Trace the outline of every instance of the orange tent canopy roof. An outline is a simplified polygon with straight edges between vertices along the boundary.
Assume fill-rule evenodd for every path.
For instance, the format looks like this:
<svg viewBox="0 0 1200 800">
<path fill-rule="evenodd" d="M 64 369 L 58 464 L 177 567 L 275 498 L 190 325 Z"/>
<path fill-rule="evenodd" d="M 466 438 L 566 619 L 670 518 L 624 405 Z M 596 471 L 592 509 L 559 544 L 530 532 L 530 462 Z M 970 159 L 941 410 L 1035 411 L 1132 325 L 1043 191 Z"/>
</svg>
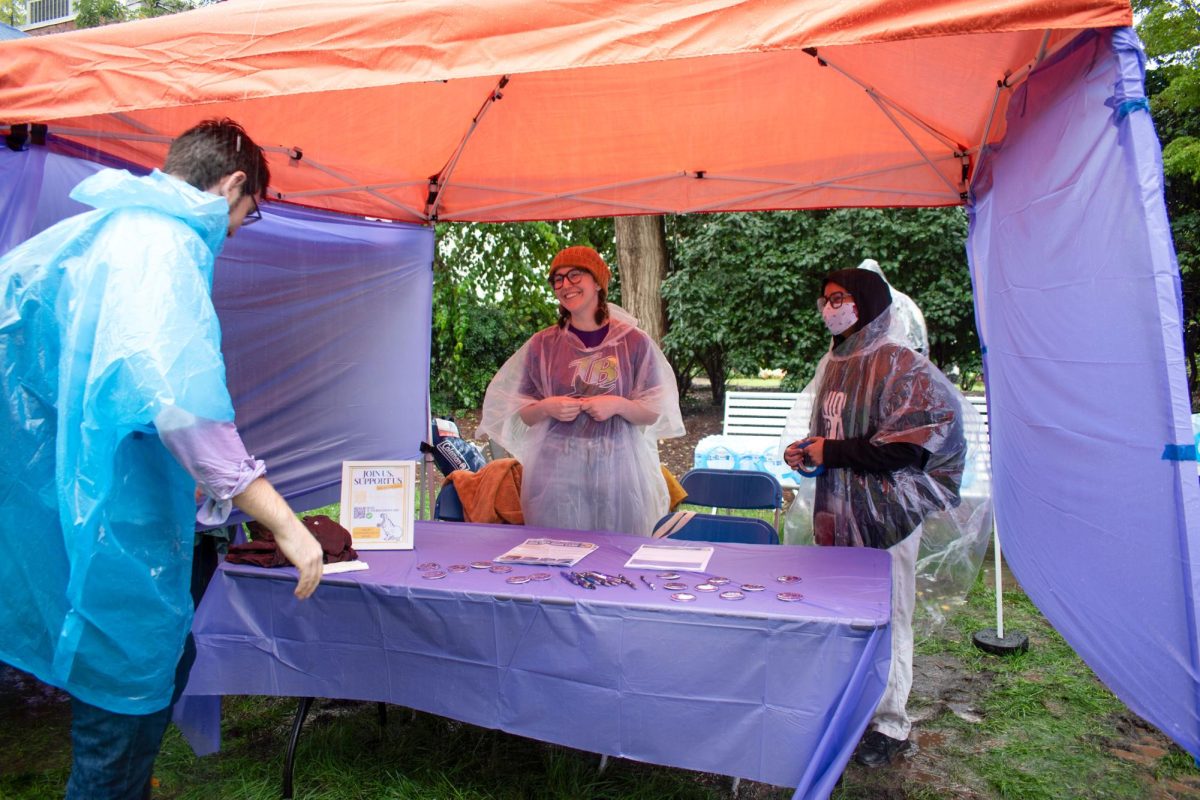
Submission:
<svg viewBox="0 0 1200 800">
<path fill-rule="evenodd" d="M 204 117 L 231 116 L 272 152 L 273 190 L 286 201 L 351 213 L 413 221 L 546 219 L 637 213 L 888 205 L 959 204 L 982 143 L 1000 137 L 1007 98 L 1029 67 L 1086 28 L 1131 25 L 1128 2 L 932 0 L 900 4 L 868 0 L 475 0 L 348 0 L 231 0 L 176 16 L 0 43 L 0 124 L 45 123 L 53 134 L 149 167 L 161 164 L 169 139 Z"/>
</svg>

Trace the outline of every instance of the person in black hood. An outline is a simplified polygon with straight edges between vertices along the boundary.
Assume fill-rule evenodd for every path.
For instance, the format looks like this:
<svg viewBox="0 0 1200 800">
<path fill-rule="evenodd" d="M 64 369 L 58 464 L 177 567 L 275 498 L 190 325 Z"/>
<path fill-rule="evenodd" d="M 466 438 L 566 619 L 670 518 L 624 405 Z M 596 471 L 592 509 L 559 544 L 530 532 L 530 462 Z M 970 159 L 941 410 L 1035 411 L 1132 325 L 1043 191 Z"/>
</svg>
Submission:
<svg viewBox="0 0 1200 800">
<path fill-rule="evenodd" d="M 911 723 L 905 710 L 912 679 L 912 618 L 915 602 L 915 573 L 923 520 L 932 513 L 957 507 L 967 448 L 959 394 L 946 377 L 923 356 L 890 337 L 892 299 L 886 282 L 878 274 L 862 269 L 842 269 L 825 275 L 817 305 L 833 338 L 829 352 L 822 359 L 810 388 L 813 402 L 790 418 L 783 439 L 785 461 L 795 469 L 824 468 L 815 480 L 810 512 L 813 538 L 818 545 L 871 547 L 888 550 L 892 557 L 892 660 L 887 687 L 855 758 L 866 767 L 884 766 L 907 748 Z M 799 497 L 789 510 L 789 525 L 808 510 L 808 501 Z"/>
</svg>

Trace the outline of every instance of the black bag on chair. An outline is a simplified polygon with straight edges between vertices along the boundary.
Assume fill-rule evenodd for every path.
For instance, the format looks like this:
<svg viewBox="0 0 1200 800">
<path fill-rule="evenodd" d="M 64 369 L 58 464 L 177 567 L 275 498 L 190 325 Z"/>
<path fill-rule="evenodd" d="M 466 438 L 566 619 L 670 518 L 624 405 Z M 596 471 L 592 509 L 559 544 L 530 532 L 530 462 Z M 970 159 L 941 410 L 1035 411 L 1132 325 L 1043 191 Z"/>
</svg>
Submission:
<svg viewBox="0 0 1200 800">
<path fill-rule="evenodd" d="M 422 442 L 421 450 L 432 454 L 438 469 L 445 476 L 456 470 L 465 469 L 478 472 L 486 463 L 483 453 L 476 445 L 461 438 L 457 427 L 452 420 L 433 418 L 431 426 L 431 436 L 432 444 Z"/>
</svg>

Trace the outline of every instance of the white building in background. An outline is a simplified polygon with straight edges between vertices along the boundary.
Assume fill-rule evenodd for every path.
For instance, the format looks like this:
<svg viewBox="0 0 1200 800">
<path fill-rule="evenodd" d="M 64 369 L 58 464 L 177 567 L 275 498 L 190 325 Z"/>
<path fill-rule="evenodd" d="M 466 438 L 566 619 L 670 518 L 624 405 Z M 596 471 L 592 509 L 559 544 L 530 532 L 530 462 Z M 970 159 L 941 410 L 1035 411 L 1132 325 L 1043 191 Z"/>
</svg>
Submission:
<svg viewBox="0 0 1200 800">
<path fill-rule="evenodd" d="M 25 24 L 18 27 L 27 32 L 33 34 L 56 32 L 73 29 L 76 12 L 76 0 L 24 0 L 24 14 Z"/>
</svg>

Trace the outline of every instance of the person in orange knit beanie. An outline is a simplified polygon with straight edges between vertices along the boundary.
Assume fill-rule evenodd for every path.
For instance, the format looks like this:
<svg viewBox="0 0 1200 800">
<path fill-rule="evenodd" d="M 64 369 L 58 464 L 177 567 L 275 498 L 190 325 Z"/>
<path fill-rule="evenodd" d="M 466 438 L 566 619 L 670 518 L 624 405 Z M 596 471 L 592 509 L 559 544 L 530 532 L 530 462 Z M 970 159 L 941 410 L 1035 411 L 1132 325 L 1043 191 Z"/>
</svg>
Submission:
<svg viewBox="0 0 1200 800">
<path fill-rule="evenodd" d="M 668 511 L 668 490 L 661 471 L 656 442 L 684 434 L 673 372 L 660 349 L 626 312 L 606 300 L 612 272 L 601 256 L 591 247 L 573 246 L 560 251 L 551 262 L 547 278 L 559 304 L 558 323 L 535 334 L 499 371 L 489 385 L 477 434 L 486 433 L 523 463 L 521 502 L 526 525 L 577 530 L 605 530 L 650 536 L 655 522 Z"/>
</svg>

